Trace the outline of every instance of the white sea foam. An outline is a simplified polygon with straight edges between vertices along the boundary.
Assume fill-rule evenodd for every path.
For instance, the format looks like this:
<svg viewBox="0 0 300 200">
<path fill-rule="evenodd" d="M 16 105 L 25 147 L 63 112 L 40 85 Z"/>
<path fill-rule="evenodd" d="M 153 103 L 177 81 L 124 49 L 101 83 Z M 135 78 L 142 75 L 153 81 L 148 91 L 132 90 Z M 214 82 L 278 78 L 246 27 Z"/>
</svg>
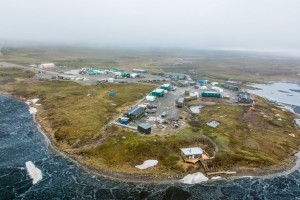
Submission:
<svg viewBox="0 0 300 200">
<path fill-rule="evenodd" d="M 196 172 L 196 173 L 186 175 L 183 179 L 180 180 L 180 182 L 187 184 L 195 184 L 207 181 L 209 179 L 201 173 L 200 172 Z"/>
<path fill-rule="evenodd" d="M 35 114 L 37 113 L 37 109 L 33 107 L 30 107 L 29 110 L 30 114 L 34 115 Z"/>
<path fill-rule="evenodd" d="M 35 104 L 40 100 L 38 99 L 30 99 L 32 100 L 28 100 Z"/>
<path fill-rule="evenodd" d="M 217 180 L 223 178 L 220 176 L 215 176 L 211 178 L 213 180 Z"/>
<path fill-rule="evenodd" d="M 140 170 L 146 169 L 150 167 L 152 167 L 158 164 L 158 161 L 156 160 L 147 160 L 141 165 L 134 166 L 137 168 L 142 169 Z"/>
<path fill-rule="evenodd" d="M 253 178 L 253 176 L 242 176 L 239 178 Z"/>
<path fill-rule="evenodd" d="M 42 174 L 41 170 L 36 167 L 31 161 L 28 161 L 25 163 L 28 174 L 32 179 L 32 183 L 35 184 L 41 180 L 42 180 Z"/>
</svg>

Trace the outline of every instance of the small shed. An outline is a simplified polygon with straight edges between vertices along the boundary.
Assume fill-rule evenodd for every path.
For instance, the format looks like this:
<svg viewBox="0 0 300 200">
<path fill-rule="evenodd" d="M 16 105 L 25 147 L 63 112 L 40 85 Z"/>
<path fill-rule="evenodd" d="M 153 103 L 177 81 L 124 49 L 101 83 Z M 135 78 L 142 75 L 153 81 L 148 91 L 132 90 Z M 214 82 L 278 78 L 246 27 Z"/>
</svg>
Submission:
<svg viewBox="0 0 300 200">
<path fill-rule="evenodd" d="M 178 100 L 176 102 L 177 107 L 182 108 L 184 106 L 185 100 L 183 97 L 182 97 L 178 98 Z"/>
<path fill-rule="evenodd" d="M 190 93 L 190 98 L 191 96 L 192 100 L 194 100 L 198 99 L 199 95 L 199 93 L 197 92 L 193 92 L 195 93 Z"/>
<path fill-rule="evenodd" d="M 195 81 L 191 81 L 189 82 L 190 86 L 195 86 L 197 83 Z"/>
<path fill-rule="evenodd" d="M 188 87 L 189 85 L 188 81 L 180 81 L 178 84 L 179 87 Z"/>
<path fill-rule="evenodd" d="M 107 81 L 111 83 L 115 82 L 114 81 L 114 78 L 108 78 Z"/>
<path fill-rule="evenodd" d="M 190 91 L 189 90 L 185 90 L 184 94 L 185 96 L 189 96 L 190 95 Z"/>
<path fill-rule="evenodd" d="M 122 73 L 118 71 L 114 72 L 114 75 L 117 76 L 121 77 L 122 75 Z"/>
<path fill-rule="evenodd" d="M 148 95 L 147 97 L 146 95 L 146 100 L 150 102 L 151 102 L 155 101 L 156 97 L 157 96 L 152 96 Z"/>
<path fill-rule="evenodd" d="M 238 96 L 241 95 L 248 95 L 249 94 L 247 90 L 243 89 L 239 89 L 237 94 Z"/>
<path fill-rule="evenodd" d="M 119 120 L 120 124 L 127 125 L 128 125 L 129 122 L 129 118 L 123 117 L 122 116 Z"/>
<path fill-rule="evenodd" d="M 133 78 L 137 78 L 139 75 L 137 73 L 133 73 L 129 75 L 131 76 L 129 77 Z"/>
<path fill-rule="evenodd" d="M 142 123 L 138 125 L 137 130 L 141 133 L 146 134 L 150 134 L 151 132 L 151 126 L 150 125 L 145 123 Z"/>
<path fill-rule="evenodd" d="M 207 86 L 200 86 L 200 89 L 203 90 L 207 90 L 208 89 Z"/>
<path fill-rule="evenodd" d="M 208 81 L 206 80 L 200 80 L 198 81 L 201 86 L 206 85 Z"/>
<path fill-rule="evenodd" d="M 253 100 L 251 96 L 249 95 L 251 94 L 239 94 L 238 98 L 238 102 L 241 103 L 253 103 Z"/>
<path fill-rule="evenodd" d="M 215 120 L 212 121 L 208 123 L 206 123 L 207 125 L 213 128 L 215 128 L 220 125 L 220 122 L 219 122 Z"/>
<path fill-rule="evenodd" d="M 193 147 L 189 148 L 181 148 L 181 155 L 183 159 L 187 162 L 195 162 L 195 160 L 200 159 L 202 156 L 203 152 L 202 148 L 198 147 Z"/>
</svg>

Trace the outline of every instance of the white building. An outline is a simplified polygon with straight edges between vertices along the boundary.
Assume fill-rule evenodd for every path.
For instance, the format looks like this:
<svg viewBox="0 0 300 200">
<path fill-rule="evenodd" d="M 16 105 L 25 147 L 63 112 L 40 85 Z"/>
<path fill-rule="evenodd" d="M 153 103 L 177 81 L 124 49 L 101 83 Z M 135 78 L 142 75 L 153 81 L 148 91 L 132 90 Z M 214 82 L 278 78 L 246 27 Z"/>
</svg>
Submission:
<svg viewBox="0 0 300 200">
<path fill-rule="evenodd" d="M 107 81 L 111 83 L 114 83 L 114 78 L 108 78 Z"/>
<path fill-rule="evenodd" d="M 157 96 L 146 96 L 146 100 L 150 102 L 151 102 L 155 101 L 156 97 Z"/>
<path fill-rule="evenodd" d="M 187 159 L 191 160 L 199 158 L 201 158 L 202 154 L 203 154 L 203 150 L 199 147 L 194 147 L 190 148 L 182 148 L 181 151 L 181 157 L 182 155 L 183 159 Z"/>
<path fill-rule="evenodd" d="M 120 72 L 114 72 L 114 75 L 117 76 L 122 76 L 122 73 Z"/>
<path fill-rule="evenodd" d="M 200 86 L 200 89 L 203 90 L 207 90 L 208 89 L 207 86 Z"/>
<path fill-rule="evenodd" d="M 137 73 L 133 73 L 129 76 L 132 78 L 135 78 L 139 75 Z"/>
<path fill-rule="evenodd" d="M 190 93 L 190 96 L 193 97 L 199 98 L 199 93 L 197 92 L 193 92 L 195 93 Z"/>
<path fill-rule="evenodd" d="M 43 63 L 39 65 L 39 68 L 51 68 L 55 67 L 55 64 L 53 63 Z"/>
<path fill-rule="evenodd" d="M 216 86 L 212 86 L 214 87 L 211 87 L 211 89 L 217 91 L 221 93 L 223 93 L 225 91 L 221 88 Z"/>
</svg>

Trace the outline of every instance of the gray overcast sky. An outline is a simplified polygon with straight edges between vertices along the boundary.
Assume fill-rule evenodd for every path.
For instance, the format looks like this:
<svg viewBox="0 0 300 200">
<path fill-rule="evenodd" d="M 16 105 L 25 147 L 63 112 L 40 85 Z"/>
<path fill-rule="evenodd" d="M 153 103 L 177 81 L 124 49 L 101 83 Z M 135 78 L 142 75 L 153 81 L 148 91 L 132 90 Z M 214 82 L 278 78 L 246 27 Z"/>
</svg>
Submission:
<svg viewBox="0 0 300 200">
<path fill-rule="evenodd" d="M 0 39 L 26 41 L 30 41 L 69 44 L 67 45 L 138 47 L 174 47 L 197 48 L 231 48 L 254 49 L 291 49 L 300 50 L 300 0 L 105 0 L 0 0 Z"/>
</svg>

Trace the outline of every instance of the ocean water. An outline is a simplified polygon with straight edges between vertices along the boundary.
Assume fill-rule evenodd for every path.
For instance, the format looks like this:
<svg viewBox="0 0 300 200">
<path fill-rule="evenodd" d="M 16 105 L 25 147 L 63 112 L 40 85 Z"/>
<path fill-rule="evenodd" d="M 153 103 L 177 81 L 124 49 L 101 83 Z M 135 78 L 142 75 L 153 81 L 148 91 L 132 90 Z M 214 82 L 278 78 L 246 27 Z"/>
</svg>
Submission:
<svg viewBox="0 0 300 200">
<path fill-rule="evenodd" d="M 187 185 L 179 183 L 173 184 L 152 184 L 130 183 L 114 180 L 90 173 L 75 164 L 68 159 L 56 153 L 49 145 L 47 141 L 37 128 L 28 110 L 28 105 L 5 96 L 0 95 L 0 199 L 27 199 L 31 200 L 38 199 L 107 199 L 151 199 L 155 200 L 160 199 L 270 199 L 274 200 L 281 199 L 300 199 L 300 173 L 298 167 L 290 173 L 279 174 L 274 176 L 258 177 L 247 177 L 231 180 L 225 180 L 211 181 L 201 184 L 191 185 Z M 42 173 L 43 177 L 40 181 L 34 184 L 27 172 L 25 165 L 26 161 L 31 161 Z"/>
<path fill-rule="evenodd" d="M 290 107 L 295 111 L 293 112 L 300 114 L 300 82 L 273 82 L 275 83 L 265 84 L 257 84 L 251 85 L 256 88 L 258 89 L 254 90 L 250 90 L 250 93 L 252 93 L 266 98 L 270 100 L 276 101 L 280 103 L 283 103 Z"/>
</svg>

